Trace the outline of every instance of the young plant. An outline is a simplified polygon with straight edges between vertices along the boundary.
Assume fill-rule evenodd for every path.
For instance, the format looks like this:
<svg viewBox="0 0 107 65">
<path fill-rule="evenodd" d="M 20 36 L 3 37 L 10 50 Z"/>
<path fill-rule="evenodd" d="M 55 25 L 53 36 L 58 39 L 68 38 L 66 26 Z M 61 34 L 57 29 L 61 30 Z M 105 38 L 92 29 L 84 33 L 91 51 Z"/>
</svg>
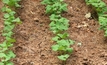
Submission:
<svg viewBox="0 0 107 65">
<path fill-rule="evenodd" d="M 105 36 L 107 36 L 107 16 L 106 11 L 107 13 L 107 8 L 106 3 L 105 3 L 101 0 L 85 0 L 88 6 L 89 5 L 93 6 L 93 7 L 96 11 L 98 15 L 99 25 L 100 25 L 100 29 L 103 29 L 105 32 Z"/>
<path fill-rule="evenodd" d="M 14 16 L 16 12 L 11 9 L 13 7 L 19 7 L 19 3 L 18 5 L 19 0 L 2 0 L 3 4 L 4 2 L 4 8 L 3 6 L 2 11 L 4 14 L 4 28 L 2 34 L 5 38 L 4 43 L 3 41 L 0 45 L 0 61 L 1 59 L 0 65 L 13 65 L 13 64 L 10 60 L 16 56 L 10 48 L 14 45 L 12 43 L 16 42 L 17 41 L 13 38 L 12 37 L 13 33 L 14 34 L 12 30 L 14 29 L 15 25 L 15 23 L 21 23 L 20 19 L 15 17 L 16 16 Z"/>
<path fill-rule="evenodd" d="M 53 33 L 58 33 L 68 30 L 69 24 L 69 20 L 65 19 L 67 18 L 61 17 L 61 15 L 52 14 L 50 17 L 51 22 L 50 25 L 50 29 L 51 29 Z"/>
<path fill-rule="evenodd" d="M 68 39 L 69 35 L 66 31 L 68 30 L 69 24 L 69 20 L 61 16 L 61 13 L 67 10 L 67 4 L 62 1 L 64 0 L 43 0 L 42 3 L 42 4 L 46 5 L 46 13 L 50 15 L 50 17 L 51 23 L 49 24 L 50 28 L 50 29 L 55 35 L 56 36 L 51 39 L 55 42 L 56 42 L 56 44 L 52 46 L 52 50 L 55 51 L 57 51 L 61 53 L 62 54 L 58 56 L 59 59 L 65 61 L 66 61 L 68 57 L 69 57 L 73 50 L 73 48 L 69 47 L 74 44 L 74 41 L 69 39 L 69 37 Z"/>
<path fill-rule="evenodd" d="M 47 5 L 46 8 L 46 13 L 49 14 L 61 14 L 62 12 L 67 10 L 67 4 L 62 1 L 64 0 L 43 0 L 42 3 L 43 4 Z"/>
<path fill-rule="evenodd" d="M 2 0 L 4 4 L 10 7 L 19 7 L 21 6 L 17 3 L 21 0 Z"/>
<path fill-rule="evenodd" d="M 64 61 L 69 57 L 69 54 L 71 54 L 73 50 L 73 48 L 69 47 L 74 44 L 74 41 L 66 38 L 69 36 L 68 33 L 64 33 L 62 34 L 58 34 L 54 37 L 51 39 L 57 43 L 58 44 L 53 45 L 52 48 L 53 51 L 57 51 L 62 53 L 62 55 L 58 56 L 58 58 Z"/>
</svg>

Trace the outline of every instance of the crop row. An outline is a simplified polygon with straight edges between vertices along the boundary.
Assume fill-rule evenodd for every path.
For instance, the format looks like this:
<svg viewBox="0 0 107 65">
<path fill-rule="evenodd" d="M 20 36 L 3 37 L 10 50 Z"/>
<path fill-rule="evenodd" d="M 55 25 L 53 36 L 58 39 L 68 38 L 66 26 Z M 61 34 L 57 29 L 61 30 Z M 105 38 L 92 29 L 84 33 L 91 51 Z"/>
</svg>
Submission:
<svg viewBox="0 0 107 65">
<path fill-rule="evenodd" d="M 42 3 L 42 4 L 46 5 L 46 14 L 51 15 L 49 17 L 51 21 L 49 25 L 50 27 L 50 29 L 53 33 L 55 35 L 52 39 L 55 43 L 56 41 L 56 44 L 52 46 L 52 50 L 55 51 L 59 52 L 60 54 L 58 57 L 59 59 L 64 61 L 67 60 L 68 56 L 69 57 L 73 50 L 73 48 L 69 47 L 74 44 L 74 41 L 69 39 L 69 35 L 66 31 L 68 30 L 69 24 L 69 20 L 61 16 L 61 13 L 65 11 L 67 11 L 67 4 L 62 0 L 43 0 Z"/>
<path fill-rule="evenodd" d="M 106 3 L 101 0 L 85 0 L 87 5 L 92 6 L 93 6 L 94 10 L 96 10 L 98 16 L 99 26 L 100 24 L 100 29 L 103 29 L 105 31 L 105 35 L 103 36 L 107 36 L 107 13 L 106 15 L 107 11 L 107 8 Z"/>
<path fill-rule="evenodd" d="M 16 12 L 11 9 L 15 9 L 15 7 L 19 7 L 21 6 L 17 3 L 21 0 L 2 0 L 2 1 L 4 4 L 3 8 L 2 6 L 2 11 L 4 14 L 3 19 L 4 17 L 4 28 L 2 32 L 2 36 L 6 37 L 5 38 L 5 39 L 0 45 L 0 58 L 1 62 L 0 60 L 0 65 L 14 65 L 13 62 L 9 61 L 13 58 L 15 58 L 16 55 L 14 53 L 11 49 L 11 47 L 12 47 L 14 42 L 16 42 L 16 40 L 12 37 L 14 33 L 13 34 L 13 30 L 15 26 L 15 24 L 17 24 L 21 23 L 20 18 L 17 17 L 16 19 L 15 14 Z"/>
</svg>

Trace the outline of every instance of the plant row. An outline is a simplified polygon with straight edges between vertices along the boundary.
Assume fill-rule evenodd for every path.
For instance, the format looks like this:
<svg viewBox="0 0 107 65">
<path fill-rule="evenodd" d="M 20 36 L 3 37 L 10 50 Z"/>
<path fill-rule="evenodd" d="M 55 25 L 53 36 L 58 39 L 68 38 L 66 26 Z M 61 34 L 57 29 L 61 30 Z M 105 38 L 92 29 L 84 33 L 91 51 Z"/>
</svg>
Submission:
<svg viewBox="0 0 107 65">
<path fill-rule="evenodd" d="M 53 33 L 55 36 L 51 39 L 57 44 L 53 45 L 52 46 L 52 50 L 54 51 L 56 51 L 61 54 L 58 56 L 59 59 L 64 61 L 67 60 L 68 56 L 69 57 L 73 50 L 73 48 L 71 48 L 71 45 L 75 44 L 74 43 L 74 41 L 69 39 L 69 35 L 66 31 L 68 30 L 69 24 L 69 20 L 61 16 L 61 13 L 65 11 L 67 11 L 67 4 L 63 2 L 65 1 L 62 0 L 43 0 L 42 3 L 42 4 L 46 5 L 46 14 L 47 14 L 51 15 L 49 17 L 51 21 L 49 25 L 50 27 L 50 29 Z"/>
<path fill-rule="evenodd" d="M 93 6 L 93 7 L 96 11 L 98 16 L 99 26 L 100 24 L 100 29 L 103 29 L 105 32 L 105 36 L 107 36 L 107 13 L 106 15 L 107 11 L 107 8 L 106 3 L 101 0 L 85 0 L 88 6 L 89 5 Z"/>
<path fill-rule="evenodd" d="M 1 1 L 5 4 L 4 5 L 1 10 L 2 10 L 2 11 L 4 14 L 3 18 L 4 16 L 4 28 L 2 32 L 2 36 L 6 37 L 5 38 L 4 40 L 0 45 L 0 65 L 14 65 L 12 61 L 11 63 L 11 59 L 14 58 L 15 58 L 16 55 L 14 53 L 11 49 L 11 47 L 12 47 L 14 42 L 16 42 L 16 40 L 12 37 L 14 33 L 13 30 L 15 26 L 16 23 L 21 23 L 20 19 L 15 17 L 15 14 L 16 12 L 12 10 L 15 9 L 15 7 L 19 7 L 21 6 L 17 3 L 21 0 L 3 0 Z"/>
</svg>

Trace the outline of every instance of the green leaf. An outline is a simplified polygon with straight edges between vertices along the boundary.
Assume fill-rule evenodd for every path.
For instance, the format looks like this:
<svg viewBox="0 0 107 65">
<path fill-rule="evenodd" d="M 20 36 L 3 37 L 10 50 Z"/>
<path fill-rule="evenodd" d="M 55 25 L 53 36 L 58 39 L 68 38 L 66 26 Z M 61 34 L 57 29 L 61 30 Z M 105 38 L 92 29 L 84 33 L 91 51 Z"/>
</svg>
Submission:
<svg viewBox="0 0 107 65">
<path fill-rule="evenodd" d="M 22 7 L 17 3 L 15 3 L 16 8 L 17 7 Z"/>
<path fill-rule="evenodd" d="M 9 32 L 13 30 L 15 26 L 16 25 L 11 25 L 7 24 L 4 28 L 4 32 Z"/>
<path fill-rule="evenodd" d="M 13 11 L 9 8 L 4 6 L 3 8 L 2 6 L 2 11 L 5 12 L 9 13 L 9 12 Z"/>
<path fill-rule="evenodd" d="M 4 18 L 9 18 L 10 15 L 7 13 L 5 15 L 4 13 Z"/>
<path fill-rule="evenodd" d="M 9 25 L 13 24 L 7 20 L 5 20 L 4 25 Z M 7 26 L 5 26 L 5 27 L 6 27 Z"/>
<path fill-rule="evenodd" d="M 13 45 L 12 43 L 8 42 L 7 41 L 7 46 L 10 47 L 14 46 Z"/>
<path fill-rule="evenodd" d="M 105 30 L 105 35 L 103 36 L 107 36 L 107 30 Z"/>
<path fill-rule="evenodd" d="M 68 40 L 71 46 L 72 45 L 74 44 L 74 41 L 72 40 Z"/>
<path fill-rule="evenodd" d="M 21 0 L 3 0 L 3 4 L 4 3 L 9 6 L 12 7 L 12 6 L 19 7 L 21 6 L 17 3 Z"/>
<path fill-rule="evenodd" d="M 63 0 L 60 0 L 60 2 L 63 2 Z"/>
<path fill-rule="evenodd" d="M 12 47 L 14 45 L 6 40 L 1 44 L 0 45 L 0 51 L 1 49 L 0 53 L 1 52 L 8 50 L 8 47 Z"/>
<path fill-rule="evenodd" d="M 61 19 L 61 15 L 56 14 L 58 15 L 54 14 L 53 14 L 50 16 L 50 20 L 54 21 L 58 21 L 59 19 L 60 17 Z"/>
<path fill-rule="evenodd" d="M 4 53 L 0 53 L 0 58 L 2 58 L 6 57 L 6 54 Z"/>
<path fill-rule="evenodd" d="M 0 65 L 4 65 L 4 63 L 2 62 L 0 62 Z"/>
<path fill-rule="evenodd" d="M 4 61 L 7 61 L 11 59 L 11 58 L 15 58 L 16 55 L 12 52 L 14 51 L 9 50 L 11 51 L 8 51 L 7 55 L 6 53 L 6 60 Z"/>
<path fill-rule="evenodd" d="M 73 48 L 66 48 L 66 51 L 70 53 L 74 52 L 73 51 Z"/>
<path fill-rule="evenodd" d="M 49 25 L 50 27 L 55 26 L 55 22 L 51 22 Z"/>
<path fill-rule="evenodd" d="M 69 55 L 67 54 L 63 55 L 58 56 L 59 59 L 65 61 L 68 59 Z"/>
<path fill-rule="evenodd" d="M 1 48 L 0 46 L 0 52 L 4 52 L 8 50 L 8 47 Z"/>
<path fill-rule="evenodd" d="M 20 18 L 17 18 L 12 21 L 14 22 L 21 23 L 21 22 Z"/>
<path fill-rule="evenodd" d="M 57 41 L 57 44 L 63 46 L 69 47 L 70 45 L 69 41 L 67 40 L 62 39 L 62 40 Z"/>
<path fill-rule="evenodd" d="M 4 2 L 2 3 L 8 4 L 9 2 L 9 0 L 1 0 Z"/>
<path fill-rule="evenodd" d="M 13 33 L 12 31 L 8 32 L 1 34 L 6 37 L 10 37 L 14 34 Z"/>
<path fill-rule="evenodd" d="M 11 17 L 15 15 L 16 12 L 14 11 L 12 11 L 8 13 L 12 16 Z"/>
<path fill-rule="evenodd" d="M 53 51 L 57 51 L 59 49 L 59 45 L 53 45 L 52 48 Z"/>
<path fill-rule="evenodd" d="M 48 5 L 46 7 L 46 13 L 51 14 L 60 14 L 62 12 L 67 10 L 67 4 L 59 2 L 55 2 L 54 4 Z"/>
<path fill-rule="evenodd" d="M 7 45 L 6 46 L 6 41 L 4 41 L 4 42 L 0 44 L 0 47 L 6 47 Z"/>
<path fill-rule="evenodd" d="M 0 52 L 6 52 L 4 51 L 8 50 L 8 47 L 5 40 L 1 45 L 0 43 Z"/>
<path fill-rule="evenodd" d="M 57 34 L 59 37 L 63 39 L 68 37 L 70 35 L 68 33 L 64 33 L 62 34 Z"/>
<path fill-rule="evenodd" d="M 51 39 L 54 41 L 58 41 L 59 37 L 57 36 L 56 36 Z"/>
<path fill-rule="evenodd" d="M 100 16 L 99 19 L 99 23 L 104 29 L 107 25 L 107 18 L 105 17 Z"/>
<path fill-rule="evenodd" d="M 8 62 L 10 61 L 6 62 L 6 65 L 14 65 L 13 62 Z"/>
<path fill-rule="evenodd" d="M 6 40 L 11 43 L 16 42 L 16 40 L 12 38 L 8 37 L 6 37 Z"/>
<path fill-rule="evenodd" d="M 66 53 L 66 50 L 67 46 L 59 45 L 58 51 L 62 51 L 62 52 Z"/>
</svg>

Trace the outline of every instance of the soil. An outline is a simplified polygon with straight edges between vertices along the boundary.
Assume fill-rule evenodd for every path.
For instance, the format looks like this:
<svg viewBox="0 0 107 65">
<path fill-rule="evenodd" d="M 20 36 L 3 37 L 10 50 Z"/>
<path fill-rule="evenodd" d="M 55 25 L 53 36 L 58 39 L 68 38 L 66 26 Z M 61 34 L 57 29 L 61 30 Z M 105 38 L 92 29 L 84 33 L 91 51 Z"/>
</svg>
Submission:
<svg viewBox="0 0 107 65">
<path fill-rule="evenodd" d="M 65 1 L 68 5 L 68 11 L 63 13 L 62 16 L 65 17 L 70 20 L 69 24 L 70 24 L 68 32 L 70 34 L 70 38 L 75 41 L 75 44 L 73 46 L 74 50 L 70 57 L 68 58 L 66 62 L 61 61 L 58 59 L 57 58 L 57 52 L 55 52 L 51 50 L 51 46 L 54 44 L 56 44 L 51 41 L 52 36 L 53 38 L 53 34 L 49 29 L 49 25 L 50 21 L 49 19 L 49 15 L 45 14 L 45 6 L 40 3 L 42 1 L 40 0 L 21 0 L 20 5 L 21 3 L 21 8 L 16 9 L 17 15 L 15 16 L 19 16 L 21 18 L 22 24 L 16 26 L 14 30 L 14 36 L 13 36 L 17 41 L 18 42 L 14 43 L 13 51 L 15 52 L 16 56 L 16 58 L 12 60 L 14 63 L 14 65 L 107 65 L 107 38 L 105 37 L 104 36 L 104 32 L 103 30 L 99 30 L 99 25 L 97 19 L 93 18 L 86 18 L 85 15 L 90 12 L 93 12 L 92 8 L 88 7 L 85 2 L 84 0 L 65 0 Z M 2 30 L 3 28 L 3 15 L 1 11 L 0 13 L 0 30 Z M 4 41 L 3 40 L 3 38 L 0 31 L 0 42 Z M 0 2 L 0 9 L 3 5 L 2 2 Z M 105 0 L 106 4 L 107 2 L 106 0 Z"/>
</svg>

